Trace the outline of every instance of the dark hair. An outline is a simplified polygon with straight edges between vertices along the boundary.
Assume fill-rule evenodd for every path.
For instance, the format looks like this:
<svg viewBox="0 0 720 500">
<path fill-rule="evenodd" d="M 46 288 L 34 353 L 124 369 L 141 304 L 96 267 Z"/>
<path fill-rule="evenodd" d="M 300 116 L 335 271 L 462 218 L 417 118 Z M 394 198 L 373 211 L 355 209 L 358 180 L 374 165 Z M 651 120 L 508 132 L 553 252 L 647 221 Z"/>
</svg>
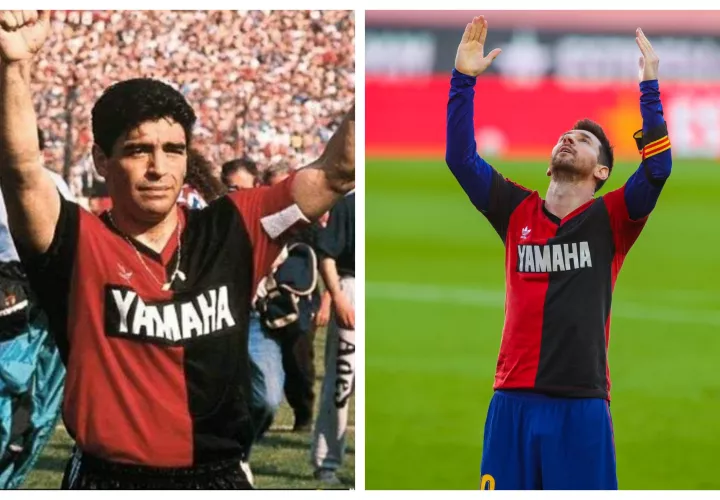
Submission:
<svg viewBox="0 0 720 500">
<path fill-rule="evenodd" d="M 196 148 L 190 148 L 188 153 L 186 183 L 190 185 L 198 191 L 206 202 L 210 202 L 226 194 L 227 190 L 223 184 L 213 175 L 213 167 L 210 161 L 205 158 Z"/>
<path fill-rule="evenodd" d="M 248 158 L 238 158 L 226 162 L 222 165 L 221 172 L 221 176 L 223 184 L 227 185 L 229 176 L 240 170 L 245 170 L 254 177 L 257 178 L 258 172 L 257 164 Z"/>
<path fill-rule="evenodd" d="M 190 144 L 192 129 L 196 120 L 196 115 L 182 94 L 168 85 L 159 81 L 147 78 L 137 78 L 123 81 L 108 87 L 94 105 L 92 111 L 92 129 L 94 141 L 107 156 L 111 155 L 114 144 L 120 136 L 147 121 L 154 121 L 164 118 L 170 118 L 182 126 L 186 136 L 186 146 Z"/>
<path fill-rule="evenodd" d="M 263 173 L 262 178 L 262 184 L 269 185 L 272 179 L 277 175 L 288 174 L 292 172 L 290 165 L 283 161 L 270 165 Z"/>
<path fill-rule="evenodd" d="M 38 136 L 38 142 L 40 151 L 43 151 L 45 148 L 45 141 L 44 134 L 40 128 L 38 126 L 37 130 Z"/>
<path fill-rule="evenodd" d="M 613 146 L 610 143 L 603 129 L 598 123 L 586 118 L 578 121 L 573 127 L 574 130 L 581 130 L 589 132 L 599 139 L 600 145 L 600 149 L 598 157 L 599 164 L 606 166 L 609 168 L 608 179 L 611 174 L 614 162 Z M 596 182 L 595 192 L 600 190 L 606 181 L 607 180 L 600 180 Z"/>
</svg>

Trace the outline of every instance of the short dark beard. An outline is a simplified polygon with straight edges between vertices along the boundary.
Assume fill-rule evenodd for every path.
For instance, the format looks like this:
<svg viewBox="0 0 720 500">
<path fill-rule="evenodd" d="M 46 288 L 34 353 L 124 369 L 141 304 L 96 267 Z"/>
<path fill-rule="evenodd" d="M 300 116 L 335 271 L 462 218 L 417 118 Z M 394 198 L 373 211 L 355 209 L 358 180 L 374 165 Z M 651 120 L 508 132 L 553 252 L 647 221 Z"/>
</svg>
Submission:
<svg viewBox="0 0 720 500">
<path fill-rule="evenodd" d="M 580 179 L 581 177 L 580 173 L 576 169 L 574 163 L 574 158 L 570 161 L 562 161 L 564 160 L 557 161 L 557 158 L 552 158 L 550 168 L 552 178 L 557 181 L 562 182 L 574 182 Z"/>
</svg>

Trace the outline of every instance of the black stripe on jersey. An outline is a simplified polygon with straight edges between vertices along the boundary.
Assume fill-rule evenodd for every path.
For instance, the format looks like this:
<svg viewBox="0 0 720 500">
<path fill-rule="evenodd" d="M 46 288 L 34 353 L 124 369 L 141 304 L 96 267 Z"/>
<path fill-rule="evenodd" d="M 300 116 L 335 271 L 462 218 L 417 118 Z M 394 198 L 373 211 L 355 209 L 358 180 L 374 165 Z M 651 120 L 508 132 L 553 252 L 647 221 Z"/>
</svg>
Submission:
<svg viewBox="0 0 720 500">
<path fill-rule="evenodd" d="M 58 192 L 60 199 L 60 212 L 52 243 L 45 254 L 39 255 L 23 248 L 16 242 L 18 252 L 34 293 L 37 295 L 40 306 L 47 313 L 49 320 L 49 331 L 54 338 L 64 365 L 67 365 L 70 347 L 68 339 L 68 315 L 71 292 L 80 228 L 80 206 L 67 200 Z"/>
<path fill-rule="evenodd" d="M 492 183 L 490 191 L 490 202 L 488 211 L 483 213 L 501 238 L 505 245 L 510 217 L 519 204 L 529 196 L 532 192 L 506 179 L 494 169 L 492 169 Z"/>
<path fill-rule="evenodd" d="M 574 217 L 559 227 L 556 235 L 548 240 L 547 245 L 565 244 L 582 240 L 587 241 L 591 252 L 593 265 L 558 273 L 550 273 L 544 308 L 541 347 L 536 383 L 537 390 L 549 393 L 557 393 L 567 397 L 607 397 L 605 327 L 610 313 L 611 297 L 611 263 L 614 255 L 613 236 L 611 231 L 610 218 L 603 200 L 600 198 L 584 212 Z M 594 302 L 598 287 L 605 291 L 600 304 Z M 572 381 L 574 387 L 568 387 L 568 381 Z"/>
<path fill-rule="evenodd" d="M 238 210 L 228 197 L 223 197 L 202 210 L 188 212 L 188 226 L 183 236 L 183 260 L 181 268 L 188 278 L 185 282 L 176 282 L 173 289 L 178 297 L 185 287 L 199 289 L 216 287 L 219 283 L 232 282 L 237 286 L 233 292 L 236 296 L 230 301 L 232 314 L 239 324 L 235 335 L 223 335 L 186 344 L 184 354 L 184 366 L 189 408 L 193 426 L 193 444 L 194 463 L 205 463 L 242 456 L 246 451 L 240 445 L 252 443 L 253 433 L 248 404 L 251 399 L 247 328 L 253 284 L 253 253 L 249 233 Z M 169 274 L 173 271 L 175 263 L 173 258 L 166 267 Z"/>
</svg>

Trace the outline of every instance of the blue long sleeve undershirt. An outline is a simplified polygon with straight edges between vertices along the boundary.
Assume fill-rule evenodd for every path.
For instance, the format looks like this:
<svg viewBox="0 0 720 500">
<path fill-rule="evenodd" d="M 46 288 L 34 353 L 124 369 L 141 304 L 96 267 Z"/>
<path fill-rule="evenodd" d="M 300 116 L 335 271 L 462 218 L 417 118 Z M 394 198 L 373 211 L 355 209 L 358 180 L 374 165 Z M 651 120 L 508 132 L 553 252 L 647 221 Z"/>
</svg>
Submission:
<svg viewBox="0 0 720 500">
<path fill-rule="evenodd" d="M 446 148 L 446 163 L 461 186 L 478 210 L 485 212 L 489 209 L 493 169 L 477 152 L 473 119 L 474 111 L 473 104 L 476 79 L 453 70 L 447 111 Z M 626 183 L 624 195 L 630 218 L 636 220 L 648 215 L 655 206 L 661 191 L 664 180 L 669 177 L 671 170 L 671 154 L 669 150 L 644 160 Z M 664 124 L 663 112 L 657 79 L 640 83 L 641 96 L 640 100 L 643 123 L 644 134 Z"/>
</svg>

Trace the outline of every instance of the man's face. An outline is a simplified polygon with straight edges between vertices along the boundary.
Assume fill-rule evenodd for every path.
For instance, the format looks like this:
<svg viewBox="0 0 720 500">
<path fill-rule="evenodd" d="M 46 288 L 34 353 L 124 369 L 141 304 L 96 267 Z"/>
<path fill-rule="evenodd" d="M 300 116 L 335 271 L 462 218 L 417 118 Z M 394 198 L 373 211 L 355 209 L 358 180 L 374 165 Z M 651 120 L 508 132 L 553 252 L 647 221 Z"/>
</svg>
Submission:
<svg viewBox="0 0 720 500">
<path fill-rule="evenodd" d="M 145 122 L 117 138 L 110 157 L 106 157 L 97 145 L 93 149 L 93 155 L 98 172 L 106 179 L 108 188 L 114 207 L 139 221 L 160 221 L 174 208 L 185 177 L 187 165 L 186 136 L 182 126 L 170 119 L 163 119 Z"/>
<path fill-rule="evenodd" d="M 233 189 L 237 190 L 244 189 L 249 189 L 255 187 L 255 179 L 253 175 L 242 167 L 233 173 L 227 176 L 225 180 L 229 189 Z"/>
<path fill-rule="evenodd" d="M 551 164 L 548 170 L 548 175 L 565 180 L 582 180 L 594 177 L 598 180 L 607 178 L 609 171 L 607 167 L 599 164 L 598 159 L 601 146 L 599 139 L 591 133 L 583 130 L 571 130 L 560 137 L 552 152 Z"/>
</svg>

